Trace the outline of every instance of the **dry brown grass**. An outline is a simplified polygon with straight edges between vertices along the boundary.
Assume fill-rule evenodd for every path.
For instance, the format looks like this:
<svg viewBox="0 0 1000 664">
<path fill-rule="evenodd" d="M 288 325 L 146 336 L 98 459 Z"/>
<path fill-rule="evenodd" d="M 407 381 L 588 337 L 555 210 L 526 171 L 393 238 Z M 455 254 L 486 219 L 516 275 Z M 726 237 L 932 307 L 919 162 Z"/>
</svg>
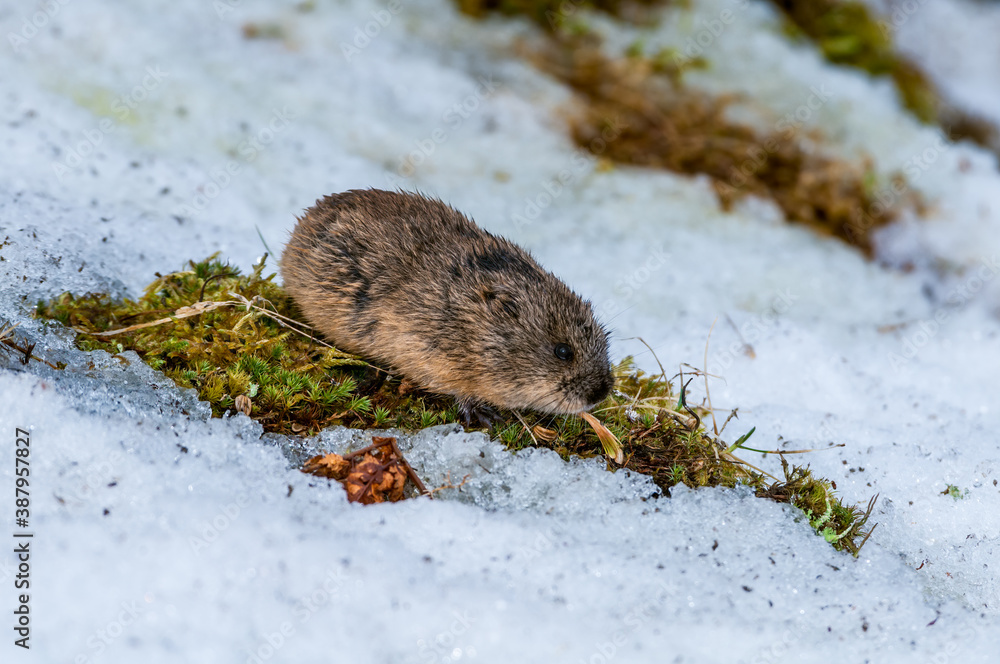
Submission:
<svg viewBox="0 0 1000 664">
<path fill-rule="evenodd" d="M 678 74 L 662 62 L 646 57 L 608 57 L 594 37 L 559 37 L 531 55 L 536 65 L 574 89 L 580 104 L 567 116 L 574 142 L 601 157 L 623 164 L 663 169 L 682 174 L 710 176 L 724 208 L 743 196 L 754 195 L 773 200 L 791 222 L 800 223 L 855 244 L 868 255 L 872 250 L 870 231 L 897 218 L 897 210 L 876 208 L 870 187 L 869 163 L 851 163 L 808 150 L 802 136 L 792 128 L 764 132 L 729 119 L 726 112 L 733 99 L 713 96 L 683 85 Z"/>
</svg>

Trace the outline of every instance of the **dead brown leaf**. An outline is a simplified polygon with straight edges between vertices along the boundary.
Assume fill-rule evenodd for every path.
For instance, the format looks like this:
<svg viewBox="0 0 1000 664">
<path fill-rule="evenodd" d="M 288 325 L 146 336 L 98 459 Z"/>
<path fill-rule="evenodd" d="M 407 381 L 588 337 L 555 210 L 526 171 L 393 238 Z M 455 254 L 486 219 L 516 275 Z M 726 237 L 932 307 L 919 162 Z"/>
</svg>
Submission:
<svg viewBox="0 0 1000 664">
<path fill-rule="evenodd" d="M 554 430 L 546 428 L 540 425 L 535 425 L 532 429 L 533 432 L 538 438 L 547 442 L 553 442 L 557 437 L 557 432 Z"/>
<path fill-rule="evenodd" d="M 342 481 L 346 479 L 351 467 L 351 463 L 339 455 L 331 453 L 324 456 L 322 455 L 315 456 L 306 461 L 301 470 L 305 473 L 337 480 Z"/>
<path fill-rule="evenodd" d="M 406 472 L 400 465 L 394 454 L 384 452 L 380 449 L 364 455 L 359 463 L 353 467 L 344 484 L 350 501 L 365 504 L 378 503 L 388 501 L 395 502 L 404 499 L 403 491 L 406 479 Z"/>
<path fill-rule="evenodd" d="M 601 442 L 605 454 L 619 465 L 624 464 L 624 452 L 620 442 L 616 436 L 595 417 L 589 413 L 584 411 L 579 414 L 593 429 Z"/>
<path fill-rule="evenodd" d="M 250 398 L 245 395 L 240 395 L 235 398 L 234 402 L 236 410 L 248 416 L 251 416 L 252 406 Z"/>
<path fill-rule="evenodd" d="M 421 494 L 428 495 L 426 488 L 403 457 L 396 444 L 396 439 L 391 437 L 373 437 L 373 445 L 344 455 L 330 454 L 311 458 L 302 466 L 302 472 L 340 481 L 344 486 L 350 501 L 365 504 L 400 501 L 405 498 L 404 489 L 408 477 L 412 480 Z"/>
</svg>

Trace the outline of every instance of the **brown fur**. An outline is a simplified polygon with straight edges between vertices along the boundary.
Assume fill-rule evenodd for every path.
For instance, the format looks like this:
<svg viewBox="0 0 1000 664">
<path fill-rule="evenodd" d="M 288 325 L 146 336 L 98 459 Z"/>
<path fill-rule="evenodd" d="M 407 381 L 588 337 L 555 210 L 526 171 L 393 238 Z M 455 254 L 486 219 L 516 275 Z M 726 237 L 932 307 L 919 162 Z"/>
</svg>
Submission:
<svg viewBox="0 0 1000 664">
<path fill-rule="evenodd" d="M 542 269 L 521 247 L 484 231 L 459 212 L 441 202 L 415 194 L 370 190 L 354 190 L 322 198 L 299 219 L 280 262 L 285 286 L 311 324 L 339 348 L 389 366 L 428 391 L 452 395 L 464 406 L 487 404 L 513 409 L 524 408 L 555 413 L 572 413 L 587 409 L 606 397 L 613 385 L 608 356 L 606 331 L 593 317 L 591 307 L 556 277 Z M 559 343 L 572 348 L 571 360 L 555 356 Z"/>
</svg>

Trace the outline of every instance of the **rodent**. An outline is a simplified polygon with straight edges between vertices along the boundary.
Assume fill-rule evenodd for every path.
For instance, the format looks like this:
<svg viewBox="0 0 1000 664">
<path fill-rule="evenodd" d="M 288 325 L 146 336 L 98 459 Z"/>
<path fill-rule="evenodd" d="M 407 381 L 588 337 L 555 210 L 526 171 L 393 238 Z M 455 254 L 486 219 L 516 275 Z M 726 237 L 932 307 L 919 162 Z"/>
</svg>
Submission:
<svg viewBox="0 0 1000 664">
<path fill-rule="evenodd" d="M 550 413 L 577 413 L 591 408 L 607 396 L 615 384 L 608 356 L 608 331 L 597 321 L 590 305 L 514 243 L 484 231 L 466 216 L 440 201 L 417 194 L 368 189 L 325 196 L 299 218 L 279 263 L 284 285 L 310 324 L 340 349 L 391 367 L 426 391 L 454 396 L 468 422 L 469 413 L 482 406 L 533 410 Z"/>
</svg>

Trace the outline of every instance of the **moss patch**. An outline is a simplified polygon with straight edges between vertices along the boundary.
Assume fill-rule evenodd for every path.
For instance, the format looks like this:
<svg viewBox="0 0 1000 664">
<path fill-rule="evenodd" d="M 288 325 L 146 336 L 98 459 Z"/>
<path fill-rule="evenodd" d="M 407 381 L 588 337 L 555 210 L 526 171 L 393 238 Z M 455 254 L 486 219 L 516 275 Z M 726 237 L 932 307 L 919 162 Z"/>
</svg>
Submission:
<svg viewBox="0 0 1000 664">
<path fill-rule="evenodd" d="M 539 66 L 569 85 L 584 103 L 570 119 L 571 133 L 577 144 L 600 157 L 631 165 L 660 168 L 684 174 L 709 176 L 724 208 L 747 194 L 773 199 L 787 219 L 855 244 L 869 255 L 873 251 L 869 232 L 896 219 L 897 211 L 878 205 L 873 194 L 873 177 L 867 164 L 847 163 L 807 149 L 798 133 L 790 127 L 765 133 L 726 118 L 725 112 L 730 100 L 686 88 L 667 62 L 667 58 L 627 57 L 612 59 L 603 54 L 599 44 L 590 39 L 576 38 L 572 49 L 557 44 L 536 60 Z"/>
<path fill-rule="evenodd" d="M 523 52 L 536 66 L 573 89 L 580 104 L 566 115 L 570 133 L 577 145 L 605 161 L 661 169 L 688 175 L 708 175 L 725 210 L 743 196 L 752 195 L 773 199 L 789 222 L 802 223 L 823 234 L 833 235 L 859 247 L 867 256 L 872 254 L 871 232 L 897 219 L 900 206 L 920 202 L 906 198 L 893 207 L 880 206 L 874 197 L 876 182 L 869 163 L 848 163 L 817 152 L 791 124 L 777 125 L 773 131 L 762 131 L 726 118 L 731 98 L 715 96 L 686 86 L 683 79 L 685 70 L 705 64 L 665 51 L 648 58 L 641 47 L 631 48 L 624 57 L 607 56 L 599 38 L 577 19 L 575 9 L 592 7 L 630 21 L 625 5 L 567 4 L 544 0 L 491 1 L 455 0 L 465 12 L 479 17 L 491 11 L 526 16 L 546 28 L 548 37 L 540 48 Z M 558 22 L 553 17 L 553 7 L 559 7 Z M 648 2 L 646 8 L 667 3 Z"/>
<path fill-rule="evenodd" d="M 803 34 L 816 44 L 829 62 L 863 70 L 874 76 L 889 76 L 894 82 L 904 106 L 923 122 L 940 125 L 952 140 L 968 139 L 996 152 L 999 144 L 996 127 L 986 120 L 963 111 L 947 103 L 921 68 L 895 51 L 888 23 L 880 21 L 863 2 L 836 0 L 770 0 L 788 16 L 793 34 Z"/>
<path fill-rule="evenodd" d="M 380 371 L 365 361 L 319 343 L 279 323 L 268 312 L 294 320 L 298 315 L 291 300 L 273 281 L 275 274 L 263 277 L 264 260 L 248 276 L 212 257 L 201 262 L 190 262 L 188 270 L 157 276 L 138 300 L 114 301 L 105 294 L 89 294 L 78 297 L 68 293 L 37 307 L 37 315 L 56 320 L 83 333 L 76 342 L 82 350 L 103 350 L 115 354 L 134 349 L 153 369 L 161 370 L 179 385 L 196 389 L 201 399 L 210 402 L 214 416 L 237 407 L 237 396 L 249 398 L 250 414 L 269 432 L 310 435 L 329 425 L 417 428 L 453 420 L 457 410 L 438 396 L 406 394 L 405 390 L 365 387 L 379 382 Z M 105 338 L 92 334 L 158 321 L 165 317 L 173 320 Z M 233 302 L 192 317 L 177 316 L 182 309 L 223 302 Z"/>
<path fill-rule="evenodd" d="M 634 23 L 643 23 L 651 20 L 650 9 L 671 4 L 671 0 L 455 0 L 460 11 L 475 18 L 481 18 L 491 13 L 497 13 L 507 16 L 525 16 L 546 30 L 552 32 L 565 28 L 577 11 L 584 9 L 597 10 Z"/>
<path fill-rule="evenodd" d="M 264 259 L 247 276 L 212 256 L 181 271 L 157 277 L 138 300 L 116 301 L 104 294 L 64 295 L 36 307 L 38 316 L 56 320 L 78 331 L 77 346 L 84 350 L 104 350 L 115 355 L 131 349 L 153 368 L 162 371 L 179 385 L 193 388 L 211 405 L 214 416 L 239 409 L 260 422 L 267 431 L 307 435 L 334 424 L 363 428 L 398 427 L 407 431 L 460 420 L 452 399 L 421 392 L 365 362 L 288 327 L 307 329 L 290 299 L 265 271 Z M 760 496 L 801 507 L 816 531 L 841 550 L 856 554 L 869 534 L 865 527 L 870 511 L 842 504 L 828 481 L 814 477 L 807 468 L 784 466 L 784 478 L 771 478 L 732 455 L 739 446 L 727 446 L 701 424 L 708 411 L 687 406 L 666 377 L 645 375 L 627 357 L 616 369 L 616 391 L 593 411 L 617 436 L 625 449 L 625 468 L 650 475 L 666 495 L 679 482 L 692 487 L 749 485 Z M 552 448 L 565 458 L 600 456 L 602 447 L 594 431 L 578 417 L 506 412 L 490 432 L 512 450 L 534 445 Z M 108 337 L 100 333 L 124 328 L 128 331 Z"/>
</svg>

